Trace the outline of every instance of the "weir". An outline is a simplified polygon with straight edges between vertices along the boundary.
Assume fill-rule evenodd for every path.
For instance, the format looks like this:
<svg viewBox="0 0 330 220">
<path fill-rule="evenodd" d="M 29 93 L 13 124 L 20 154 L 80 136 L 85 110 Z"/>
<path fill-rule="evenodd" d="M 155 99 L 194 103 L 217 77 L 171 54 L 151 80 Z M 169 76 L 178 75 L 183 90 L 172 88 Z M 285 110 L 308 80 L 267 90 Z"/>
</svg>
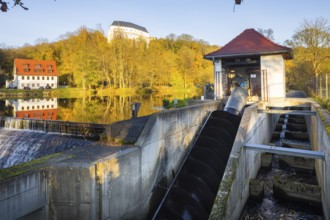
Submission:
<svg viewBox="0 0 330 220">
<path fill-rule="evenodd" d="M 315 115 L 305 115 L 306 127 L 299 125 L 299 118 L 288 118 L 286 126 L 308 131 L 311 149 L 324 155 L 324 159 L 315 159 L 315 172 L 320 191 L 324 219 L 329 219 L 330 189 L 329 191 L 330 180 L 327 174 L 330 173 L 329 154 L 330 138 L 325 128 L 330 125 L 330 115 L 316 103 L 308 99 L 294 99 L 290 98 L 257 103 L 245 106 L 243 114 L 238 116 L 222 110 L 223 102 L 201 102 L 201 104 L 151 115 L 143 126 L 133 144 L 129 146 L 112 146 L 92 145 L 64 152 L 53 162 L 49 162 L 42 169 L 32 170 L 21 175 L 11 177 L 0 181 L 0 219 L 30 218 L 39 219 L 148 219 L 163 213 L 163 208 L 157 208 L 160 203 L 171 210 L 171 217 L 180 214 L 185 220 L 203 217 L 210 219 L 239 219 L 250 194 L 250 181 L 256 177 L 262 164 L 262 155 L 260 151 L 246 149 L 245 145 L 267 145 L 273 137 L 272 132 L 278 127 L 277 122 L 284 120 L 277 114 L 268 114 L 262 111 L 268 106 L 282 107 L 287 106 L 309 106 Z M 218 135 L 227 138 L 235 135 L 230 146 L 218 139 Z M 297 146 L 306 147 L 305 145 L 284 140 L 283 146 Z M 234 130 L 235 118 L 239 118 L 237 132 L 232 134 L 226 130 Z M 209 214 L 202 211 L 196 214 L 195 210 L 209 210 Z M 169 188 L 175 189 L 174 193 L 166 192 Z M 175 204 L 176 200 L 182 201 L 182 206 Z M 220 124 L 227 125 L 222 128 L 214 127 Z M 201 186 L 195 192 L 194 185 Z M 107 127 L 104 133 L 111 134 Z M 132 126 L 126 130 L 136 130 Z"/>
<path fill-rule="evenodd" d="M 0 168 L 4 168 L 25 162 L 51 154 L 91 145 L 95 140 L 99 140 L 101 135 L 105 130 L 106 125 L 97 124 L 81 123 L 58 121 L 31 119 L 26 119 L 7 117 L 2 116 L 0 119 Z"/>
<path fill-rule="evenodd" d="M 11 129 L 20 129 L 34 131 L 49 132 L 63 134 L 86 139 L 96 140 L 100 140 L 100 135 L 104 132 L 107 125 L 101 124 L 88 123 L 72 122 L 48 120 L 30 119 L 20 118 L 16 118 L 1 116 L 0 119 L 0 127 Z"/>
</svg>

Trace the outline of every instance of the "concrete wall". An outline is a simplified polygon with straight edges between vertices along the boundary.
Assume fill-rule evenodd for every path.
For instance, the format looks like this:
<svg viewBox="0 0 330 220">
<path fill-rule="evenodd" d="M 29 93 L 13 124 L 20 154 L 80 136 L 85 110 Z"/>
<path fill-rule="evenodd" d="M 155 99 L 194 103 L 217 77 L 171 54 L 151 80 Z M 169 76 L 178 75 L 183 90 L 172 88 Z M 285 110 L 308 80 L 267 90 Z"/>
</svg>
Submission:
<svg viewBox="0 0 330 220">
<path fill-rule="evenodd" d="M 201 126 L 203 121 L 208 113 L 217 109 L 223 104 L 219 101 L 201 105 L 165 112 L 152 116 L 142 132 L 136 144 L 136 145 L 141 146 L 141 177 L 145 191 L 141 192 L 145 194 L 145 202 L 147 202 L 151 199 L 153 201 L 157 201 L 159 197 L 158 193 L 164 193 L 164 187 L 168 186 L 173 178 L 193 139 L 196 133 Z M 150 204 L 150 210 L 154 209 L 153 204 Z M 163 187 L 163 192 L 159 191 Z"/>
<path fill-rule="evenodd" d="M 46 185 L 45 172 L 41 171 L 37 171 L 18 176 L 2 182 L 0 182 L 0 219 L 4 219 L 8 220 L 13 219 L 17 219 L 23 216 L 25 216 L 38 210 L 45 208 L 47 203 L 46 192 Z M 40 212 L 35 215 L 36 219 L 45 219 L 45 212 Z"/>
<path fill-rule="evenodd" d="M 256 177 L 261 165 L 261 156 L 260 152 L 249 150 L 245 150 L 243 147 L 245 143 L 266 144 L 270 141 L 271 136 L 271 132 L 274 128 L 277 116 L 257 113 L 257 105 L 253 105 L 245 109 L 237 135 L 227 165 L 215 202 L 210 215 L 209 219 L 238 219 L 245 204 L 249 196 L 249 180 Z"/>
<path fill-rule="evenodd" d="M 261 70 L 267 70 L 267 84 L 268 94 L 263 94 L 263 97 L 267 97 L 271 99 L 272 98 L 277 98 L 284 97 L 286 96 L 285 85 L 285 71 L 284 60 L 282 56 L 283 55 L 271 55 L 267 56 L 261 56 L 260 59 Z M 265 80 L 262 80 L 262 88 L 266 85 L 264 85 Z M 263 89 L 262 89 L 262 93 L 264 93 Z"/>
<path fill-rule="evenodd" d="M 105 153 L 111 151 L 109 146 L 100 147 L 92 146 L 87 149 L 79 149 L 75 152 L 69 152 L 55 163 L 46 167 L 44 171 L 38 171 L 16 177 L 0 183 L 0 219 L 14 219 L 18 218 L 27 219 L 145 219 L 148 212 L 154 209 L 154 204 L 158 203 L 164 190 L 170 183 L 197 132 L 208 113 L 217 109 L 223 104 L 219 101 L 205 102 L 201 105 L 192 106 L 151 115 L 135 145 L 128 148 L 124 148 L 116 153 Z"/>
<path fill-rule="evenodd" d="M 310 137 L 310 141 L 312 146 L 312 150 L 324 152 L 325 154 L 325 160 L 315 160 L 315 165 L 318 182 L 321 188 L 322 196 L 322 200 L 323 212 L 325 219 L 330 220 L 330 214 L 329 212 L 330 208 L 330 139 L 329 134 L 327 130 L 329 131 L 330 121 L 330 115 L 328 111 L 322 108 L 316 103 L 312 101 L 311 110 L 316 111 L 317 115 L 315 116 L 310 116 L 306 117 L 306 121 L 310 129 L 309 131 Z"/>
</svg>

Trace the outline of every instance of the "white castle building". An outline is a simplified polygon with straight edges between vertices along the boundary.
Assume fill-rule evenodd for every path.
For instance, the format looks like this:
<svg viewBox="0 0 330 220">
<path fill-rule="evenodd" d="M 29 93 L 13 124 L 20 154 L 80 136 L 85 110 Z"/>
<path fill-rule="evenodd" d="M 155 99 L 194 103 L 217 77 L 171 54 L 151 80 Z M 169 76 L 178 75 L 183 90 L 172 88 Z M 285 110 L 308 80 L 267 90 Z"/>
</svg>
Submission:
<svg viewBox="0 0 330 220">
<path fill-rule="evenodd" d="M 141 38 L 145 40 L 146 40 L 147 43 L 149 43 L 150 37 L 150 35 L 146 28 L 129 22 L 121 21 L 113 21 L 109 28 L 107 38 L 108 42 L 109 42 L 114 38 L 117 36 L 124 36 L 125 38 L 132 39 L 137 39 Z"/>
</svg>

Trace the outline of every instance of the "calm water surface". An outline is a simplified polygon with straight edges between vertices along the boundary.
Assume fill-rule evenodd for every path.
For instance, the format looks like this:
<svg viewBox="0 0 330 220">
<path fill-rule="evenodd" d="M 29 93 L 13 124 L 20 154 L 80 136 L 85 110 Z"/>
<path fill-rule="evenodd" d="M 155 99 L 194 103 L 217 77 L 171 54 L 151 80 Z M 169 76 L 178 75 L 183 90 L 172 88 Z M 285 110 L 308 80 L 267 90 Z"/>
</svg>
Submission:
<svg viewBox="0 0 330 220">
<path fill-rule="evenodd" d="M 106 124 L 131 118 L 132 114 L 132 104 L 137 102 L 141 103 L 140 108 L 138 113 L 138 117 L 152 114 L 161 111 L 163 106 L 163 99 L 173 100 L 173 96 L 160 95 L 162 96 L 149 95 L 147 96 L 109 96 L 97 97 L 75 98 L 55 98 L 11 99 L 4 99 L 0 100 L 0 115 L 21 118 L 34 118 L 48 120 L 57 120 L 77 122 L 84 122 Z M 174 97 L 179 99 L 182 97 Z"/>
</svg>

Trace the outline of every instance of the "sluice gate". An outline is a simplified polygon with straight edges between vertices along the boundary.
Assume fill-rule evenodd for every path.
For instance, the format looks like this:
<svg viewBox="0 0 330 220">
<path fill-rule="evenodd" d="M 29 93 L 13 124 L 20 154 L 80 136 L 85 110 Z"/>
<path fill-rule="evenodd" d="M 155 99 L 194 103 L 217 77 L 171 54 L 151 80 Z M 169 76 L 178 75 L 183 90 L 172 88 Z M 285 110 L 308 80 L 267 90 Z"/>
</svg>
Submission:
<svg viewBox="0 0 330 220">
<path fill-rule="evenodd" d="M 245 90 L 241 88 L 236 88 L 229 99 L 223 111 L 221 110 L 213 111 L 204 125 L 199 135 L 188 153 L 181 166 L 154 215 L 152 219 L 208 219 L 210 213 L 222 179 L 235 138 L 241 119 L 240 114 L 244 108 L 247 94 Z"/>
</svg>

